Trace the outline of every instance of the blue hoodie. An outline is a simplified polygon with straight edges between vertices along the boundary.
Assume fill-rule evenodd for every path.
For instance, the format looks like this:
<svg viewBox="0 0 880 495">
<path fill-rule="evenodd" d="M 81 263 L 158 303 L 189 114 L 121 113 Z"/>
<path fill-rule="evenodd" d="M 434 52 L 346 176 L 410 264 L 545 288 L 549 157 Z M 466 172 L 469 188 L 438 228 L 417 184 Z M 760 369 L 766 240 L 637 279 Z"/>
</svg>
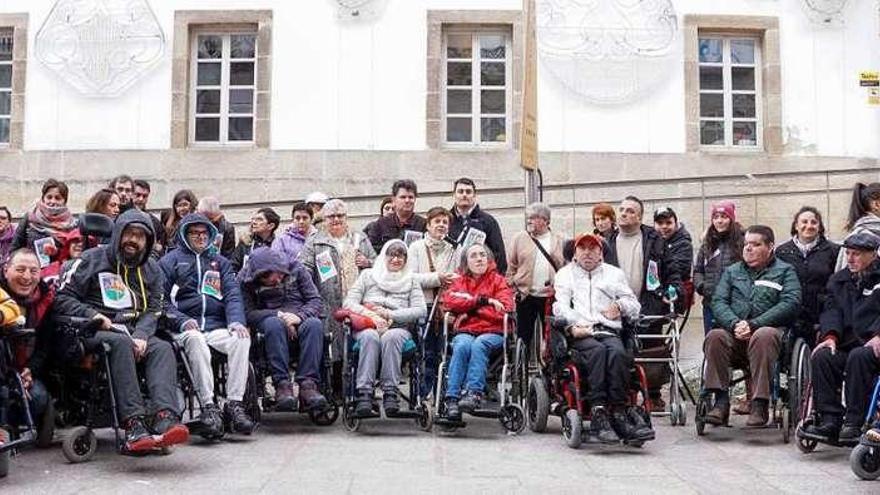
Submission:
<svg viewBox="0 0 880 495">
<path fill-rule="evenodd" d="M 182 330 L 183 324 L 190 319 L 195 319 L 203 332 L 211 331 L 220 328 L 226 328 L 233 323 L 247 324 L 239 286 L 230 262 L 225 258 L 218 254 L 213 242 L 219 232 L 205 216 L 195 213 L 186 215 L 180 222 L 176 233 L 178 248 L 165 255 L 159 263 L 165 276 L 165 308 L 168 314 L 176 316 L 178 320 L 178 331 Z M 207 228 L 209 235 L 206 249 L 197 255 L 186 240 L 186 228 L 196 224 L 202 224 Z M 172 298 L 172 291 L 176 285 L 177 289 Z"/>
</svg>

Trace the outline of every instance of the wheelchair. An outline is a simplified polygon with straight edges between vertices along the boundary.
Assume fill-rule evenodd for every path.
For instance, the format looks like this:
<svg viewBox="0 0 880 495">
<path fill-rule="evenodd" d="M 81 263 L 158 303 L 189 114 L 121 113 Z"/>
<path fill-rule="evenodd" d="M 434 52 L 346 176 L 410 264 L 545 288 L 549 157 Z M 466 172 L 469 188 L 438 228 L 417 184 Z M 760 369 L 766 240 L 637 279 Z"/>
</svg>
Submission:
<svg viewBox="0 0 880 495">
<path fill-rule="evenodd" d="M 422 399 L 422 388 L 424 346 L 425 337 L 429 326 L 422 318 L 418 323 L 409 326 L 411 338 L 404 342 L 401 354 L 401 370 L 408 378 L 408 383 L 405 391 L 398 384 L 398 392 L 404 400 L 405 408 L 390 416 L 386 412 L 385 419 L 411 419 L 423 431 L 431 431 L 433 424 L 433 416 L 430 404 Z M 342 420 L 344 428 L 350 432 L 359 431 L 363 420 L 380 418 L 380 413 L 374 408 L 369 416 L 355 416 L 354 412 L 358 393 L 356 381 L 359 353 L 359 346 L 353 332 L 351 319 L 341 314 L 337 317 L 341 320 L 344 340 L 342 366 Z"/>
<path fill-rule="evenodd" d="M 3 442 L 0 446 L 0 478 L 7 476 L 11 454 L 31 445 L 42 447 L 48 447 L 53 439 L 55 419 L 51 399 L 49 400 L 45 411 L 38 421 L 32 414 L 27 391 L 15 365 L 16 359 L 14 349 L 15 345 L 34 338 L 34 330 L 15 327 L 0 329 L 0 438 Z M 13 423 L 13 415 L 16 419 Z"/>
<path fill-rule="evenodd" d="M 484 407 L 473 411 L 470 415 L 476 417 L 497 419 L 506 432 L 518 434 L 525 429 L 526 421 L 524 409 L 525 397 L 525 384 L 521 382 L 524 372 L 522 368 L 525 364 L 524 358 L 525 354 L 523 343 L 517 336 L 512 324 L 515 315 L 506 313 L 503 322 L 503 344 L 501 349 L 489 356 L 484 394 L 484 400 L 495 406 L 488 408 Z M 451 313 L 445 313 L 443 323 L 443 345 L 436 389 L 434 423 L 444 432 L 452 432 L 467 425 L 463 419 L 457 421 L 448 417 L 446 412 L 445 395 L 448 385 L 449 361 L 452 351 L 451 343 L 452 335 L 462 317 L 454 318 Z"/>
<path fill-rule="evenodd" d="M 586 391 L 589 387 L 576 363 L 573 350 L 569 347 L 567 338 L 564 334 L 565 322 L 549 318 L 544 327 L 544 341 L 548 343 L 547 347 L 543 352 L 542 359 L 546 364 L 537 376 L 529 380 L 527 406 L 529 427 L 533 432 L 542 433 L 546 431 L 547 422 L 551 414 L 561 418 L 563 440 L 569 448 L 578 449 L 587 436 L 583 421 L 590 421 L 589 413 L 591 409 L 586 397 Z M 628 396 L 628 414 L 638 414 L 645 423 L 651 426 L 651 408 L 646 375 L 643 367 L 633 360 L 630 367 L 630 390 Z M 639 347 L 638 334 L 632 329 L 633 325 L 625 323 L 621 338 L 627 351 L 634 356 Z M 641 448 L 646 440 L 636 440 L 622 439 L 623 444 Z"/>
<path fill-rule="evenodd" d="M 785 327 L 782 332 L 780 353 L 774 365 L 770 387 L 771 395 L 769 403 L 770 413 L 770 421 L 766 427 L 776 428 L 781 432 L 783 443 L 790 443 L 792 433 L 800 419 L 800 405 L 809 393 L 808 384 L 811 371 L 810 355 L 811 351 L 806 337 L 796 329 Z M 703 385 L 706 364 L 704 356 L 701 371 L 700 391 L 695 414 L 695 428 L 698 436 L 704 436 L 706 432 L 706 417 L 713 405 L 713 399 Z M 742 371 L 742 375 L 731 380 L 729 391 L 738 383 L 746 381 L 749 377 L 749 361 L 731 361 L 732 368 Z"/>
<path fill-rule="evenodd" d="M 864 480 L 875 480 L 880 478 L 880 434 L 876 433 L 880 430 L 880 376 L 877 376 L 873 390 L 868 413 L 866 415 L 865 428 L 858 444 L 853 449 L 850 455 L 850 465 L 854 474 Z"/>
<path fill-rule="evenodd" d="M 262 332 L 253 331 L 251 337 L 252 344 L 250 358 L 254 379 L 254 396 L 257 406 L 248 409 L 255 421 L 259 421 L 264 413 L 271 413 L 276 412 L 276 405 L 274 397 L 274 389 L 271 389 L 271 368 L 266 353 L 265 337 Z M 324 338 L 325 350 L 319 387 L 321 393 L 328 400 L 328 407 L 321 411 L 309 411 L 304 408 L 302 403 L 298 401 L 298 411 L 307 415 L 312 423 L 318 426 L 330 426 L 336 422 L 340 412 L 339 401 L 332 390 L 332 380 L 333 366 L 329 356 L 329 348 L 332 344 L 332 337 L 326 333 Z M 298 341 L 289 342 L 290 362 L 292 366 L 291 374 L 295 377 L 297 358 L 299 350 Z M 249 375 L 248 390 L 251 384 Z M 245 394 L 250 397 L 250 392 Z"/>
</svg>

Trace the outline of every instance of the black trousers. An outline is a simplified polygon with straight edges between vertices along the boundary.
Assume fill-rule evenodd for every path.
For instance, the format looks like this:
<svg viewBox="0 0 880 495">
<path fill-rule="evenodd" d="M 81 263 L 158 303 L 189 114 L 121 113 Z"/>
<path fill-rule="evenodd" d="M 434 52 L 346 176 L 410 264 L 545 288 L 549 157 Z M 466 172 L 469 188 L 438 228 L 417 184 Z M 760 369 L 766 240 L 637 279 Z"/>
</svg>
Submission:
<svg viewBox="0 0 880 495">
<path fill-rule="evenodd" d="M 615 336 L 601 336 L 576 339 L 571 343 L 571 347 L 574 351 L 575 362 L 580 372 L 586 376 L 587 388 L 587 398 L 592 406 L 622 405 L 626 403 L 631 362 L 632 358 L 627 352 L 620 338 Z"/>
<path fill-rule="evenodd" d="M 865 419 L 877 375 L 880 371 L 880 362 L 870 348 L 861 346 L 847 351 L 838 349 L 834 355 L 827 349 L 822 349 L 812 357 L 812 383 L 816 410 L 823 415 L 839 418 L 843 416 L 846 423 L 861 426 Z M 841 404 L 841 391 L 845 378 L 846 409 Z"/>
<path fill-rule="evenodd" d="M 516 308 L 517 316 L 517 335 L 527 344 L 531 343 L 534 335 L 534 330 L 535 322 L 539 320 L 542 327 L 545 322 L 545 306 L 547 301 L 547 297 L 538 297 L 527 295 L 518 301 Z"/>
</svg>

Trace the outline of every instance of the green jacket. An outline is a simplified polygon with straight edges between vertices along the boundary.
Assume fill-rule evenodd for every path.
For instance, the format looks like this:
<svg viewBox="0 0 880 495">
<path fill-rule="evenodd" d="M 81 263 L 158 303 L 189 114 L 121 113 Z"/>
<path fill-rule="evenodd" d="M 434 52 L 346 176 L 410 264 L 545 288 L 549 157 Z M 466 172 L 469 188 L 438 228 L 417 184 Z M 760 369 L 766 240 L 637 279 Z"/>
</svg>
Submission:
<svg viewBox="0 0 880 495">
<path fill-rule="evenodd" d="M 716 287 L 711 306 L 716 325 L 731 331 L 740 320 L 747 320 L 752 330 L 765 326 L 782 327 L 790 324 L 799 312 L 801 299 L 801 286 L 795 270 L 791 265 L 773 257 L 768 266 L 761 270 L 751 270 L 742 260 L 725 269 Z"/>
</svg>

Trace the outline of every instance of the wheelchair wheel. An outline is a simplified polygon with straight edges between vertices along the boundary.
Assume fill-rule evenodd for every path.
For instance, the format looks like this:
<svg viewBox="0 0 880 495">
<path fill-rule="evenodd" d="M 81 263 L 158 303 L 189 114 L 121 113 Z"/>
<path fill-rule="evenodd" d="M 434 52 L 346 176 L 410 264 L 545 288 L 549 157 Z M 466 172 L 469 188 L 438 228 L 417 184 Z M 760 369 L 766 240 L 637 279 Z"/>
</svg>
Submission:
<svg viewBox="0 0 880 495">
<path fill-rule="evenodd" d="M 508 432 L 519 434 L 525 429 L 525 414 L 521 406 L 517 404 L 508 404 L 503 406 L 499 412 L 499 420 L 504 429 Z"/>
<path fill-rule="evenodd" d="M 676 406 L 678 417 L 678 426 L 685 426 L 687 423 L 687 405 L 685 402 L 681 402 Z"/>
<path fill-rule="evenodd" d="M 329 426 L 335 423 L 339 416 L 339 407 L 335 404 L 331 402 L 326 409 L 317 412 L 313 411 L 309 411 L 308 415 L 313 424 L 320 426 Z"/>
<path fill-rule="evenodd" d="M 797 440 L 797 446 L 799 450 L 803 453 L 807 454 L 811 453 L 815 450 L 818 445 L 818 441 L 813 439 L 798 437 Z"/>
<path fill-rule="evenodd" d="M 783 441 L 786 444 L 790 443 L 790 440 L 792 428 L 791 415 L 791 411 L 789 407 L 783 406 L 781 414 L 781 426 Z"/>
<path fill-rule="evenodd" d="M 343 405 L 343 425 L 347 431 L 352 432 L 356 432 L 359 428 L 361 423 L 360 419 L 353 416 L 353 412 L 347 405 Z"/>
<path fill-rule="evenodd" d="M 77 426 L 71 430 L 62 443 L 62 453 L 69 462 L 74 463 L 80 463 L 88 461 L 94 456 L 97 450 L 97 439 L 91 428 L 84 426 Z"/>
<path fill-rule="evenodd" d="M 547 422 L 549 417 L 550 403 L 549 395 L 547 391 L 545 380 L 540 376 L 536 376 L 529 381 L 527 401 L 528 422 L 531 431 L 538 433 L 546 431 Z"/>
<path fill-rule="evenodd" d="M 705 435 L 705 418 L 709 411 L 709 403 L 708 398 L 702 397 L 701 396 L 696 407 L 694 422 L 697 435 L 701 436 Z"/>
<path fill-rule="evenodd" d="M 562 419 L 562 432 L 563 438 L 567 446 L 573 449 L 579 448 L 582 442 L 583 427 L 582 418 L 577 409 L 567 409 Z"/>
<path fill-rule="evenodd" d="M 246 385 L 246 390 L 242 401 L 245 409 L 255 424 L 259 424 L 261 421 L 262 411 L 257 390 L 256 373 L 253 366 L 250 362 L 248 365 L 248 375 Z"/>
<path fill-rule="evenodd" d="M 7 451 L 0 453 L 0 478 L 3 478 L 7 476 L 9 471 L 10 457 L 11 451 Z M 5 443 L 10 440 L 10 436 L 8 432 L 0 427 L 0 443 Z"/>
<path fill-rule="evenodd" d="M 852 451 L 850 457 L 850 465 L 853 473 L 861 479 L 866 480 L 876 480 L 880 475 L 880 449 L 864 444 L 858 444 Z"/>
<path fill-rule="evenodd" d="M 809 347 L 803 339 L 798 338 L 793 345 L 790 368 L 789 371 L 789 396 L 790 400 L 789 407 L 792 413 L 792 424 L 796 425 L 800 420 L 800 408 L 808 389 L 811 375 L 811 361 L 810 363 L 811 352 Z"/>
<path fill-rule="evenodd" d="M 37 435 L 35 444 L 37 447 L 42 449 L 50 447 L 54 437 L 56 414 L 54 406 L 54 401 L 50 399 L 48 402 L 46 409 L 39 421 L 37 428 Z"/>
<path fill-rule="evenodd" d="M 423 401 L 417 408 L 418 415 L 415 420 L 420 429 L 426 432 L 430 432 L 433 427 L 433 410 L 431 404 L 427 401 Z"/>
</svg>

